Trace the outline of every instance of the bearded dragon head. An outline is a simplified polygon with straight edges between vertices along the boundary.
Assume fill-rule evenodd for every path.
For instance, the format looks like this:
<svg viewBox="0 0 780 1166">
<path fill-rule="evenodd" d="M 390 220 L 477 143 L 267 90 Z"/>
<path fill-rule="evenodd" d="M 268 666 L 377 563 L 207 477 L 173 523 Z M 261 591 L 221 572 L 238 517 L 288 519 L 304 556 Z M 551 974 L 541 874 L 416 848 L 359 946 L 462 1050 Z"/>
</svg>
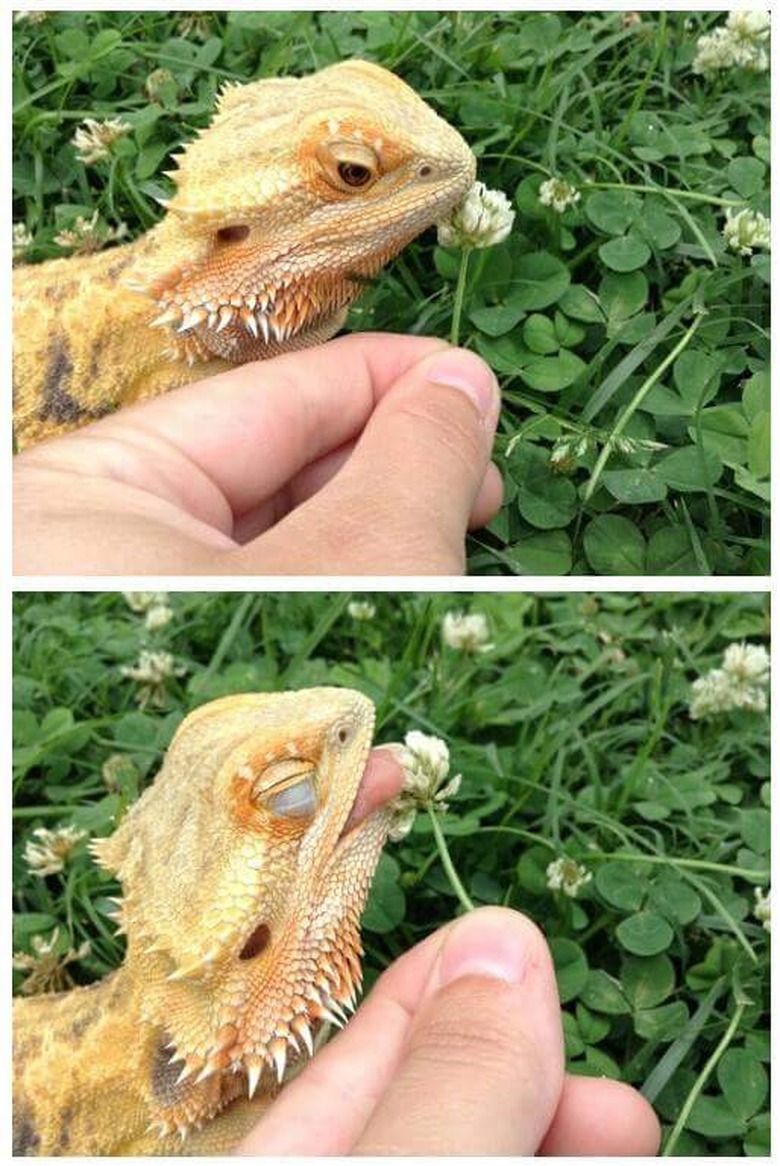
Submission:
<svg viewBox="0 0 780 1166">
<path fill-rule="evenodd" d="M 123 885 L 121 923 L 129 941 L 127 959 L 143 986 L 144 1018 L 162 1033 L 172 1062 L 183 1062 L 177 1084 L 189 1078 L 194 1085 L 216 1074 L 245 1073 L 246 1090 L 251 1098 L 265 1069 L 281 1081 L 289 1055 L 312 1048 L 312 1029 L 324 1020 L 339 1020 L 354 1005 L 361 980 L 359 919 L 390 820 L 382 807 L 345 832 L 371 746 L 375 710 L 367 697 L 346 689 L 316 688 L 294 693 L 231 696 L 203 706 L 187 717 L 177 732 L 155 782 L 127 814 L 114 835 L 93 847 L 101 864 L 118 875 Z"/>
<path fill-rule="evenodd" d="M 339 328 L 345 308 L 360 292 L 362 285 L 421 231 L 446 215 L 465 196 L 475 177 L 475 159 L 463 138 L 397 77 L 379 66 L 357 60 L 343 62 L 301 79 L 267 79 L 222 90 L 214 122 L 177 157 L 179 169 L 171 174 L 177 188 L 160 228 L 145 290 L 156 300 L 161 313 L 154 323 L 181 334 L 191 351 L 241 362 L 305 343 L 308 335 Z"/>
</svg>

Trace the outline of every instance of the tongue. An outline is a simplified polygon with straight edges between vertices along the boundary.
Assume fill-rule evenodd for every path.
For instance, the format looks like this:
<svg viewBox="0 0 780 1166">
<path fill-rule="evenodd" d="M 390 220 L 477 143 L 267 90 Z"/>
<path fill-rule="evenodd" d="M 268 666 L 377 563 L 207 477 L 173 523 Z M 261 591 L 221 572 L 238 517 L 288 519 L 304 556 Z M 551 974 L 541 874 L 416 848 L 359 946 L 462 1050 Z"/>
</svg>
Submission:
<svg viewBox="0 0 780 1166">
<path fill-rule="evenodd" d="M 402 770 L 390 753 L 381 749 L 374 749 L 371 753 L 352 809 L 344 829 L 345 834 L 355 827 L 374 810 L 400 792 L 404 779 Z"/>
</svg>

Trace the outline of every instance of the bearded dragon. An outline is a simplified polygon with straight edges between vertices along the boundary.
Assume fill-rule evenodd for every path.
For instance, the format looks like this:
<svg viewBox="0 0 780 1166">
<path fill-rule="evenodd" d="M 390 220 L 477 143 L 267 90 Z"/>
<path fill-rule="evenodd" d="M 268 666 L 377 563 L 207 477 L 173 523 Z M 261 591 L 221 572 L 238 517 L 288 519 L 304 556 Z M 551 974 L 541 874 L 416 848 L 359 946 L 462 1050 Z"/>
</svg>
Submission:
<svg viewBox="0 0 780 1166">
<path fill-rule="evenodd" d="M 467 194 L 475 176 L 475 159 L 463 138 L 398 77 L 373 63 L 352 59 L 303 78 L 268 79 L 222 88 L 212 124 L 174 157 L 179 169 L 169 173 L 176 187 L 162 220 L 138 240 L 93 256 L 65 258 L 18 269 L 15 275 L 15 433 L 18 448 L 84 424 L 118 406 L 149 397 L 235 365 L 318 343 L 336 334 L 364 284 L 421 231 L 443 217 Z"/>
<path fill-rule="evenodd" d="M 376 806 L 355 825 L 354 805 L 371 746 L 375 709 L 367 697 L 347 689 L 315 688 L 299 692 L 230 696 L 202 706 L 182 721 L 155 781 L 127 813 L 113 835 L 92 845 L 99 863 L 123 883 L 118 919 L 128 943 L 124 965 L 95 985 L 14 1002 L 14 1154 L 119 1155 L 214 1154 L 231 1150 L 270 1104 L 285 1078 L 301 1064 L 323 1022 L 336 1021 L 354 1007 L 361 980 L 359 918 L 393 814 L 388 806 Z"/>
</svg>

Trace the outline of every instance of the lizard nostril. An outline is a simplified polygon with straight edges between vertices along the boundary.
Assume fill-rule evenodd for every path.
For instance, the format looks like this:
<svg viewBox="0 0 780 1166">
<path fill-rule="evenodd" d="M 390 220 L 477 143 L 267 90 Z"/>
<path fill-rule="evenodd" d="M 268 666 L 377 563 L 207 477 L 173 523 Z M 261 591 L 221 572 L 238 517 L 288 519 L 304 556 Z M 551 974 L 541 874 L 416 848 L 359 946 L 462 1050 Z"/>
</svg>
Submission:
<svg viewBox="0 0 780 1166">
<path fill-rule="evenodd" d="M 239 955 L 239 959 L 246 960 L 255 958 L 264 951 L 270 939 L 270 930 L 267 925 L 263 923 L 257 926 L 250 935 L 241 951 Z"/>
<path fill-rule="evenodd" d="M 222 228 L 217 231 L 217 237 L 220 242 L 227 243 L 234 243 L 243 241 L 247 238 L 250 228 L 245 223 Z"/>
</svg>

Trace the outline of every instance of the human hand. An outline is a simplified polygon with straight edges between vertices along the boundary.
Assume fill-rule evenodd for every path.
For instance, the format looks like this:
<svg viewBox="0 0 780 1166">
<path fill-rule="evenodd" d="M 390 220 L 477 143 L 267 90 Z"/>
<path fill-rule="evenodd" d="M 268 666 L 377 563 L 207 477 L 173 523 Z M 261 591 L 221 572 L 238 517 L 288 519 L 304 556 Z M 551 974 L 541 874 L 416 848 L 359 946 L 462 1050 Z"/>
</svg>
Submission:
<svg viewBox="0 0 780 1166">
<path fill-rule="evenodd" d="M 488 522 L 501 504 L 501 481 L 490 456 L 499 410 L 497 381 L 479 357 L 430 338 L 361 333 L 265 362 L 249 364 L 112 415 L 71 434 L 42 443 L 15 458 L 15 570 L 17 574 L 447 574 L 463 572 L 465 529 Z"/>
<path fill-rule="evenodd" d="M 384 973 L 345 1031 L 324 1047 L 298 1077 L 289 1083 L 237 1152 L 269 1155 L 475 1155 L 633 1156 L 656 1154 L 660 1138 L 658 1121 L 648 1103 L 632 1088 L 616 1081 L 564 1075 L 560 1009 L 550 955 L 541 933 L 526 918 L 506 908 L 482 908 L 445 926 L 403 956 Z"/>
</svg>

